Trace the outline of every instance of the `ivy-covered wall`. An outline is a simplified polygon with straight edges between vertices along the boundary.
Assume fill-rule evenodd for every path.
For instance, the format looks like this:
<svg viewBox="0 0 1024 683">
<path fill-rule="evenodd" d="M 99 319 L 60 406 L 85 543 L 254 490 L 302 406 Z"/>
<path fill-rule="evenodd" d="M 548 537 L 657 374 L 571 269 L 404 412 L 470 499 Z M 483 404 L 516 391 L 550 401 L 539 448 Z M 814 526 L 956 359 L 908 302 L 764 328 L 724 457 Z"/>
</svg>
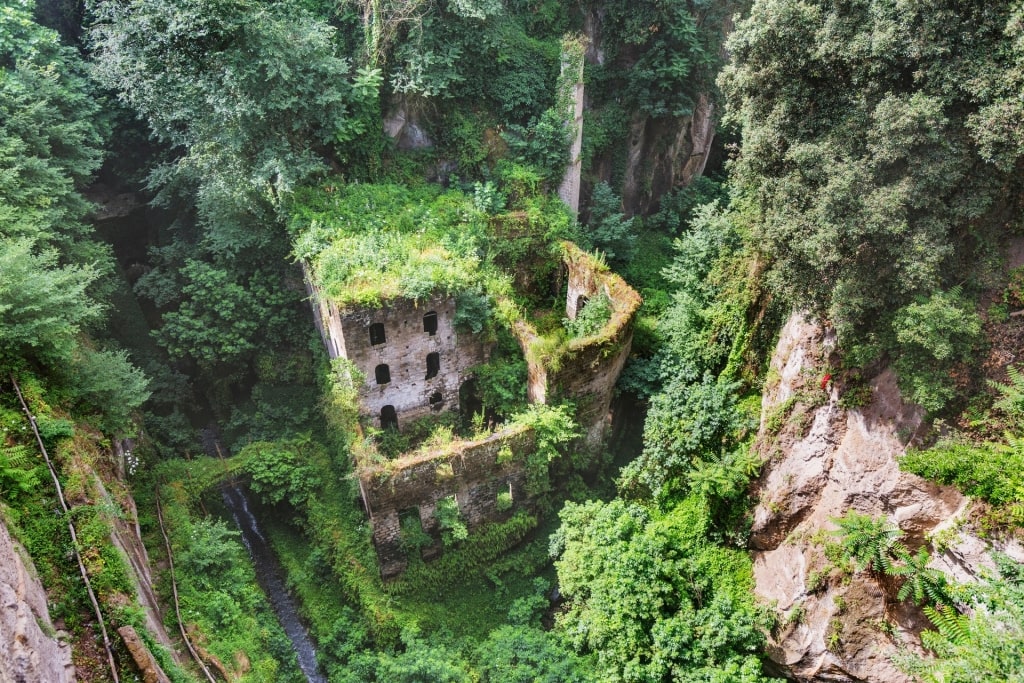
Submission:
<svg viewBox="0 0 1024 683">
<path fill-rule="evenodd" d="M 454 496 L 461 517 L 470 530 L 485 522 L 503 520 L 516 508 L 526 503 L 527 458 L 536 448 L 535 430 L 522 426 L 515 426 L 478 441 L 454 443 L 446 451 L 415 453 L 379 466 L 365 468 L 358 472 L 363 500 L 372 525 L 373 538 L 383 578 L 390 578 L 402 572 L 408 561 L 408 538 L 403 539 L 402 513 L 417 513 L 422 530 L 431 536 L 432 542 L 421 550 L 425 558 L 436 556 L 440 549 L 440 530 L 435 512 L 439 501 Z M 498 503 L 498 495 L 509 492 L 513 505 L 503 510 Z"/>
</svg>

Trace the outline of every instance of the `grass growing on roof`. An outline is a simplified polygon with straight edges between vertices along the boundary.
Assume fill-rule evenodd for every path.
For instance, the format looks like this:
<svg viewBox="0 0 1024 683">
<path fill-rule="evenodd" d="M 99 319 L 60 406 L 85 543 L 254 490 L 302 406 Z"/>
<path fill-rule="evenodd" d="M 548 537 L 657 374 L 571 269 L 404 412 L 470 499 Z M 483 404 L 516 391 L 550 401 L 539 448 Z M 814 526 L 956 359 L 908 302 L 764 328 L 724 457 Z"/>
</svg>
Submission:
<svg viewBox="0 0 1024 683">
<path fill-rule="evenodd" d="M 429 185 L 411 187 L 361 184 L 343 186 L 327 185 L 298 192 L 291 208 L 291 229 L 295 237 L 294 256 L 309 263 L 317 285 L 340 306 L 373 306 L 395 297 L 422 299 L 436 292 L 451 294 L 483 286 L 490 277 L 483 258 L 487 236 L 487 216 L 476 208 L 472 199 L 460 192 Z"/>
</svg>

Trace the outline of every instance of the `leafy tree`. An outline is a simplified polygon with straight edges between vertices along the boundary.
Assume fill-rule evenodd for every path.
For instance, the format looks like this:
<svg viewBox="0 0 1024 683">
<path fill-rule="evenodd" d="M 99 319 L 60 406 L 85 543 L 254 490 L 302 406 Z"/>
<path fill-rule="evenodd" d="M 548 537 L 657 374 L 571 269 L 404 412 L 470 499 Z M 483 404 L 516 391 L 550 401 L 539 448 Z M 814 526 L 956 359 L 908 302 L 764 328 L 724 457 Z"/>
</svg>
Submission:
<svg viewBox="0 0 1024 683">
<path fill-rule="evenodd" d="M 584 683 L 592 680 L 582 659 L 569 650 L 552 634 L 537 627 L 505 625 L 494 630 L 475 648 L 474 659 L 478 664 L 482 683 Z"/>
<path fill-rule="evenodd" d="M 239 457 L 246 461 L 245 470 L 252 477 L 250 486 L 266 503 L 275 504 L 286 501 L 295 508 L 302 508 L 313 491 L 317 490 L 321 483 L 315 468 L 304 460 L 309 456 L 305 453 L 310 447 L 310 443 L 296 440 L 288 442 L 256 442 L 248 445 L 239 452 Z"/>
<path fill-rule="evenodd" d="M 904 3 L 874 1 L 833 3 L 796 0 L 758 0 L 730 38 L 729 50 L 735 59 L 720 78 L 734 119 L 743 126 L 743 153 L 733 167 L 735 183 L 759 207 L 752 236 L 771 263 L 769 277 L 774 289 L 798 305 L 809 307 L 834 322 L 844 346 L 875 333 L 885 337 L 895 312 L 921 296 L 928 297 L 962 280 L 973 246 L 1002 233 L 1001 198 L 1019 189 L 1020 176 L 1006 171 L 1019 160 L 1019 146 L 1013 143 L 1020 126 L 999 124 L 983 133 L 979 127 L 984 111 L 995 117 L 1020 74 L 1008 66 L 1020 62 L 1014 52 L 1016 28 L 1007 29 L 1019 9 L 1013 3 L 970 5 L 944 0 Z M 985 163 L 1000 148 L 1000 164 Z"/>
<path fill-rule="evenodd" d="M 68 254 L 76 243 L 89 236 L 83 219 L 91 207 L 79 193 L 100 164 L 104 132 L 97 101 L 84 75 L 84 65 L 74 51 L 61 45 L 57 33 L 34 23 L 31 15 L 32 3 L 6 3 L 0 10 L 0 166 L 5 170 L 0 176 L 0 215 L 3 219 L 3 235 L 10 237 L 38 237 L 50 246 L 59 246 Z"/>
<path fill-rule="evenodd" d="M 689 484 L 690 468 L 696 464 L 699 470 L 701 464 L 698 458 L 717 458 L 735 447 L 735 434 L 744 422 L 736 404 L 738 384 L 717 381 L 707 372 L 699 382 L 690 382 L 684 377 L 672 378 L 660 393 L 652 397 L 644 429 L 644 449 L 641 455 L 623 470 L 623 488 L 641 487 L 660 497 L 670 491 L 684 492 Z M 725 469 L 718 474 L 728 476 Z"/>
<path fill-rule="evenodd" d="M 662 373 L 667 378 L 678 376 L 694 382 L 706 372 L 734 374 L 737 369 L 729 365 L 737 342 L 745 342 L 748 310 L 756 300 L 759 292 L 751 277 L 751 254 L 745 247 L 740 228 L 741 216 L 716 204 L 709 204 L 698 208 L 693 217 L 690 229 L 673 243 L 675 255 L 671 264 L 664 272 L 664 276 L 674 288 L 671 304 L 659 321 L 659 333 L 666 339 Z"/>
<path fill-rule="evenodd" d="M 340 680 L 347 682 L 406 683 L 468 683 L 475 680 L 470 666 L 461 654 L 444 645 L 428 641 L 412 630 L 408 630 L 401 635 L 404 650 L 394 654 L 386 652 L 364 652 L 352 661 Z"/>
<path fill-rule="evenodd" d="M 929 298 L 914 302 L 897 311 L 893 323 L 899 355 L 895 364 L 901 386 L 910 399 L 933 411 L 941 408 L 956 394 L 949 371 L 953 362 L 968 360 L 980 338 L 982 327 L 980 316 L 974 312 L 972 304 L 963 297 L 959 286 L 948 291 L 934 293 Z"/>
<path fill-rule="evenodd" d="M 595 246 L 604 252 L 613 263 L 626 263 L 634 257 L 636 251 L 635 218 L 626 218 L 622 211 L 621 198 L 617 196 L 607 183 L 603 182 L 594 186 L 591 201 L 590 218 L 588 222 L 589 232 L 588 236 Z"/>
<path fill-rule="evenodd" d="M 32 20 L 33 2 L 18 2 L 0 6 L 0 167 L 0 329 L 0 371 L 35 365 L 66 387 L 79 406 L 101 413 L 101 426 L 113 432 L 127 429 L 130 414 L 148 397 L 146 377 L 129 362 L 124 352 L 94 350 L 83 341 L 88 328 L 102 318 L 103 276 L 112 271 L 111 251 L 95 242 L 85 222 L 90 206 L 80 193 L 100 163 L 104 131 L 96 99 L 83 73 L 85 68 L 76 52 L 62 45 L 56 33 L 39 25 Z"/>
<path fill-rule="evenodd" d="M 738 2 L 667 3 L 651 0 L 628 2 L 624 0 L 587 2 L 589 11 L 599 12 L 602 19 L 602 46 L 606 53 L 606 61 L 612 69 L 610 94 L 628 103 L 628 108 L 653 117 L 685 116 L 692 113 L 697 94 L 714 88 L 714 76 L 721 65 L 722 55 L 720 48 L 724 23 L 742 7 Z"/>
<path fill-rule="evenodd" d="M 89 406 L 102 415 L 102 425 L 107 431 L 122 432 L 128 429 L 132 412 L 138 410 L 150 396 L 149 381 L 144 373 L 133 365 L 125 351 L 96 351 L 83 346 L 75 360 L 71 391 L 81 404 Z"/>
<path fill-rule="evenodd" d="M 239 360 L 261 347 L 271 347 L 285 336 L 291 319 L 283 310 L 287 304 L 295 302 L 297 294 L 280 289 L 273 271 L 259 270 L 247 274 L 229 264 L 220 265 L 189 258 L 179 273 L 186 279 L 180 291 L 181 301 L 177 309 L 165 314 L 158 338 L 173 357 L 190 357 L 205 365 Z"/>
<path fill-rule="evenodd" d="M 380 80 L 378 72 L 367 69 L 353 76 L 348 60 L 339 54 L 333 40 L 333 30 L 291 2 L 271 3 L 228 0 L 213 3 L 197 1 L 137 0 L 130 2 L 94 2 L 95 23 L 90 35 L 99 79 L 142 115 L 162 138 L 185 149 L 187 155 L 179 162 L 200 169 L 204 176 L 233 177 L 259 191 L 280 192 L 323 167 L 323 159 L 337 143 L 350 141 L 366 131 L 367 122 L 359 117 L 365 104 L 374 102 Z"/>
<path fill-rule="evenodd" d="M 32 359 L 52 368 L 69 361 L 77 345 L 77 337 L 83 326 L 100 318 L 101 307 L 86 294 L 86 289 L 95 277 L 94 269 L 70 265 L 58 266 L 58 254 L 52 250 L 39 251 L 31 238 L 11 239 L 0 239 L 0 364 L 9 369 L 21 360 Z"/>
<path fill-rule="evenodd" d="M 717 547 L 704 538 L 711 522 L 701 500 L 691 497 L 663 515 L 618 499 L 608 502 L 568 503 L 560 514 L 562 525 L 550 541 L 562 592 L 569 598 L 568 609 L 558 617 L 558 627 L 575 649 L 595 653 L 602 681 L 764 681 L 757 655 L 763 642 L 766 617 L 752 604 L 750 563 L 744 552 Z"/>
</svg>

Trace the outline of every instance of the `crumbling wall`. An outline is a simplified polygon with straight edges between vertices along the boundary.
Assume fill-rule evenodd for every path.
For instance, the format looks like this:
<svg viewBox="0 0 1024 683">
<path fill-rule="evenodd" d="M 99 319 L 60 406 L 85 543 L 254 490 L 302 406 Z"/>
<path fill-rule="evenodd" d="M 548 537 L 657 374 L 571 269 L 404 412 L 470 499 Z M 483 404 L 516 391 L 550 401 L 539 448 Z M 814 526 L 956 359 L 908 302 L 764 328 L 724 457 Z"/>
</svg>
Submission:
<svg viewBox="0 0 1024 683">
<path fill-rule="evenodd" d="M 456 332 L 454 327 L 455 303 L 451 297 L 435 297 L 424 303 L 402 298 L 391 299 L 379 308 L 342 311 L 308 284 L 319 328 L 332 357 L 347 357 L 366 377 L 360 392 L 360 413 L 380 421 L 384 406 L 394 407 L 399 426 L 432 410 L 458 409 L 460 384 L 468 378 L 470 367 L 487 361 L 490 346 L 480 337 Z M 511 514 L 497 509 L 497 494 L 509 492 L 516 508 L 528 503 L 524 459 L 536 449 L 535 433 L 527 427 L 512 427 L 480 441 L 457 443 L 441 451 L 412 453 L 382 465 L 360 469 L 359 478 L 383 577 L 390 578 L 404 571 L 408 561 L 400 528 L 403 515 L 416 515 L 434 543 L 421 551 L 425 560 L 440 553 L 440 534 L 434 514 L 438 501 L 454 496 L 469 529 Z M 563 244 L 563 260 L 567 273 L 566 315 L 574 319 L 584 302 L 604 293 L 612 303 L 610 321 L 596 334 L 567 342 L 554 363 L 535 360 L 528 351 L 537 334 L 525 320 L 514 325 L 514 331 L 526 353 L 529 377 L 528 400 L 545 404 L 550 398 L 565 397 L 577 403 L 577 420 L 585 434 L 584 446 L 596 449 L 603 441 L 613 390 L 630 350 L 633 322 L 641 301 L 638 294 L 594 257 L 568 242 Z M 437 353 L 440 360 L 437 375 L 427 379 L 427 354 Z M 424 315 L 436 314 L 436 329 L 432 335 L 425 330 Z M 378 384 L 375 367 L 387 364 L 389 381 Z M 371 336 L 371 325 L 383 325 Z"/>
<path fill-rule="evenodd" d="M 400 522 L 401 514 L 417 509 L 424 530 L 434 538 L 434 544 L 421 550 L 427 560 L 440 552 L 440 535 L 434 513 L 438 501 L 454 495 L 461 514 L 470 530 L 486 522 L 501 520 L 529 501 L 525 492 L 526 476 L 524 460 L 535 448 L 535 433 L 529 427 L 517 426 L 496 433 L 480 441 L 455 443 L 443 453 L 414 453 L 380 466 L 363 468 L 359 473 L 364 503 L 371 520 L 373 538 L 383 578 L 393 577 L 405 569 L 408 559 L 402 544 Z M 497 495 L 503 492 L 511 492 L 514 508 L 504 512 L 497 509 Z"/>
<path fill-rule="evenodd" d="M 339 310 L 334 303 L 309 286 L 319 329 L 331 358 L 344 357 L 351 361 L 365 377 L 360 392 L 360 413 L 380 425 L 382 410 L 387 406 L 393 406 L 399 429 L 409 422 L 432 412 L 458 409 L 460 388 L 472 366 L 485 362 L 489 353 L 489 346 L 481 337 L 457 332 L 454 326 L 455 302 L 451 297 L 434 297 L 424 302 L 403 298 L 391 299 L 378 308 Z M 428 378 L 428 355 L 437 353 L 437 374 Z M 436 328 L 432 333 L 425 330 L 425 315 L 435 314 Z M 383 341 L 371 338 L 370 327 L 375 324 L 382 325 Z M 387 366 L 388 382 L 378 383 L 377 366 Z"/>
<path fill-rule="evenodd" d="M 633 324 L 642 299 L 627 283 L 588 253 L 567 241 L 563 246 L 563 261 L 567 270 L 566 316 L 573 321 L 587 302 L 603 293 L 611 303 L 612 312 L 609 321 L 595 335 L 570 340 L 557 359 L 545 361 L 534 357 L 527 350 L 528 376 L 528 400 L 543 404 L 562 396 L 577 403 L 576 420 L 585 433 L 585 445 L 595 449 L 602 443 L 609 420 L 609 410 L 615 385 L 630 352 Z M 525 323 L 515 327 L 516 335 L 525 351 L 536 341 L 536 333 Z"/>
</svg>

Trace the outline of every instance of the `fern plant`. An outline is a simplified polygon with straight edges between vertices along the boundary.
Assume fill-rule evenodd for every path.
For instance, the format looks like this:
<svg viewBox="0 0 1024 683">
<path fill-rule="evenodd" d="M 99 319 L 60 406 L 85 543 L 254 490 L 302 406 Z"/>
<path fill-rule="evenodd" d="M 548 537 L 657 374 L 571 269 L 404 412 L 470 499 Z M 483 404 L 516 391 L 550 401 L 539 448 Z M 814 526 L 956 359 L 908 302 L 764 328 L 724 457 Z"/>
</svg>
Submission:
<svg viewBox="0 0 1024 683">
<path fill-rule="evenodd" d="M 33 451 L 29 447 L 22 445 L 0 446 L 0 499 L 32 491 L 39 483 L 39 474 L 31 457 Z"/>
<path fill-rule="evenodd" d="M 1009 383 L 1003 383 L 989 380 L 988 384 L 1002 396 L 994 403 L 993 407 L 1016 422 L 1024 420 L 1024 372 L 1014 366 L 1007 366 Z"/>
<path fill-rule="evenodd" d="M 964 645 L 969 639 L 969 617 L 958 612 L 951 607 L 941 604 L 936 606 L 924 605 L 923 611 L 936 628 L 936 632 L 930 632 L 926 631 L 922 633 L 922 641 L 929 649 L 938 650 L 940 645 L 940 638 L 956 645 Z"/>
<path fill-rule="evenodd" d="M 914 555 L 907 554 L 903 559 L 903 563 L 892 568 L 891 575 L 903 577 L 904 581 L 898 592 L 897 597 L 901 601 L 911 597 L 920 605 L 929 603 L 939 605 L 953 605 L 953 600 L 946 577 L 942 572 L 928 566 L 931 560 L 930 553 L 923 547 Z"/>
<path fill-rule="evenodd" d="M 835 534 L 840 537 L 840 543 L 844 557 L 852 562 L 858 571 L 865 569 L 881 573 L 892 574 L 895 567 L 895 561 L 907 557 L 908 552 L 899 539 L 904 535 L 900 528 L 883 517 L 874 518 L 868 515 L 863 515 L 851 510 L 845 516 L 832 519 L 839 527 Z"/>
</svg>

